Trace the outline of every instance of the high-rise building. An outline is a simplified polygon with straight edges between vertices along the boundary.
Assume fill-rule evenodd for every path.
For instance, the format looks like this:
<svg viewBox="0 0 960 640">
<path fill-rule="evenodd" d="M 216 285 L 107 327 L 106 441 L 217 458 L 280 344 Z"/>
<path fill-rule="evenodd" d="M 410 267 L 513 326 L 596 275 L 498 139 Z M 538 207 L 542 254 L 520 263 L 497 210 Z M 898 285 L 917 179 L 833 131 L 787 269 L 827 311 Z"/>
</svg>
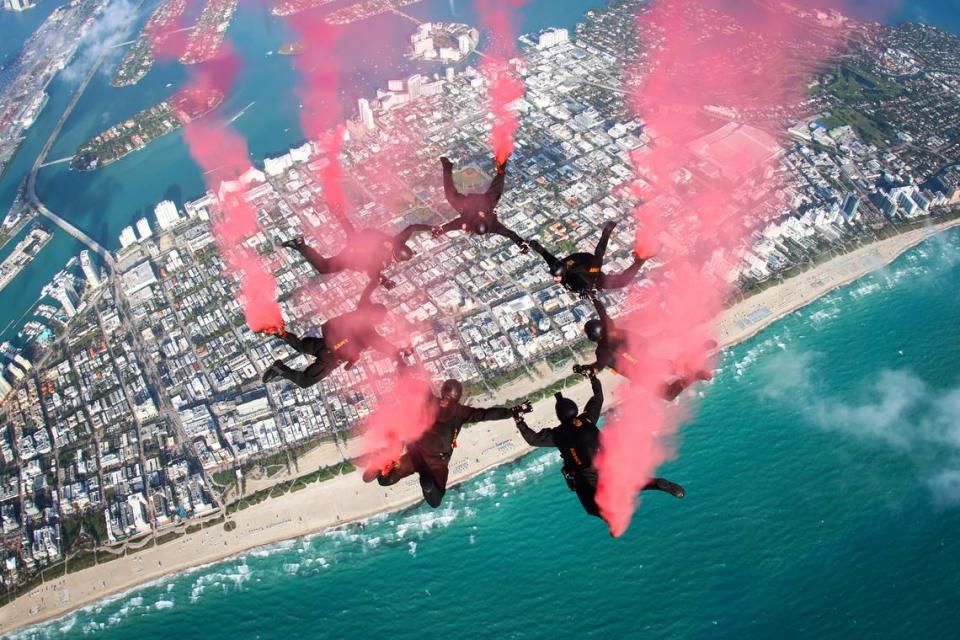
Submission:
<svg viewBox="0 0 960 640">
<path fill-rule="evenodd" d="M 90 288 L 96 288 L 100 286 L 100 281 L 98 269 L 91 259 L 89 250 L 83 250 L 80 255 L 80 264 Z"/>
<path fill-rule="evenodd" d="M 12 386 L 8 380 L 0 372 L 0 400 L 3 400 L 12 390 Z"/>
<path fill-rule="evenodd" d="M 373 131 L 375 127 L 374 115 L 369 100 L 363 98 L 359 100 L 359 107 L 360 119 L 364 129 L 368 132 Z"/>
<path fill-rule="evenodd" d="M 14 356 L 14 360 L 25 372 L 29 372 L 33 366 L 31 362 L 21 354 L 19 353 Z"/>
<path fill-rule="evenodd" d="M 174 227 L 181 219 L 180 214 L 174 202 L 166 200 L 159 203 L 154 210 L 158 225 L 163 231 Z"/>
<path fill-rule="evenodd" d="M 68 283 L 61 282 L 59 286 L 53 290 L 52 295 L 61 305 L 68 318 L 71 318 L 76 315 L 76 304 L 79 302 L 76 293 Z"/>
<path fill-rule="evenodd" d="M 407 83 L 407 89 L 411 100 L 414 100 L 422 95 L 421 88 L 423 81 L 421 74 L 414 74 L 409 77 Z"/>
<path fill-rule="evenodd" d="M 121 232 L 119 239 L 122 248 L 126 248 L 136 243 L 137 239 L 134 231 L 131 226 L 126 226 Z"/>
<path fill-rule="evenodd" d="M 459 51 L 463 54 L 468 54 L 471 50 L 472 46 L 471 37 L 467 34 L 461 34 L 458 39 L 458 43 Z"/>
<path fill-rule="evenodd" d="M 455 71 L 454 67 L 447 67 L 446 70 L 446 80 L 449 81 L 453 81 L 455 78 Z"/>
<path fill-rule="evenodd" d="M 16 12 L 24 11 L 32 7 L 36 4 L 35 0 L 3 0 L 3 8 L 9 11 L 18 11 Z"/>
<path fill-rule="evenodd" d="M 861 200 L 858 196 L 852 193 L 848 193 L 845 197 L 842 206 L 842 210 L 847 220 L 851 221 L 857 218 Z"/>
<path fill-rule="evenodd" d="M 136 228 L 139 235 L 139 240 L 142 241 L 152 236 L 153 233 L 148 221 L 145 217 L 138 220 L 136 224 Z"/>
</svg>

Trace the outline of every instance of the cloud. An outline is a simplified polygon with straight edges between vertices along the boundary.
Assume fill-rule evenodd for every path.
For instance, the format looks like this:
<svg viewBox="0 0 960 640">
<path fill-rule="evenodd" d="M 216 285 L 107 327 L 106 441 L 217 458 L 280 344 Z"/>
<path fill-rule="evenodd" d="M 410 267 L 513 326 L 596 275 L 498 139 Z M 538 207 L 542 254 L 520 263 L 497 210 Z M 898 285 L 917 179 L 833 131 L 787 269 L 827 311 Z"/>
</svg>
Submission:
<svg viewBox="0 0 960 640">
<path fill-rule="evenodd" d="M 824 354 L 784 352 L 771 357 L 759 370 L 763 379 L 760 394 L 768 399 L 789 405 L 803 412 L 809 421 L 824 430 L 843 433 L 867 441 L 884 445 L 911 459 L 918 467 L 937 503 L 943 505 L 960 505 L 960 385 L 945 389 L 934 388 L 912 371 L 887 369 L 880 370 L 845 398 L 831 391 L 830 384 L 819 372 L 826 359 Z"/>
<path fill-rule="evenodd" d="M 130 0 L 113 0 L 95 20 L 92 25 L 81 37 L 77 53 L 72 61 L 62 72 L 62 77 L 68 82 L 79 82 L 93 65 L 103 57 L 108 61 L 121 56 L 126 49 L 116 46 L 130 37 L 138 17 L 137 7 Z M 104 72 L 113 65 L 106 64 L 100 69 Z"/>
</svg>

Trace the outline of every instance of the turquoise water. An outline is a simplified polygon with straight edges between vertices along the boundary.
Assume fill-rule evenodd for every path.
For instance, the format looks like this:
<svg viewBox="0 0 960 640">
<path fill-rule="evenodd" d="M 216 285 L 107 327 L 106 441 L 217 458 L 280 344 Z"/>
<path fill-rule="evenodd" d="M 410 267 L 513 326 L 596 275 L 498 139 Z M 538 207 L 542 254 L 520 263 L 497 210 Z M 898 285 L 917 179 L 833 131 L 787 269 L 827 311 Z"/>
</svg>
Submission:
<svg viewBox="0 0 960 640">
<path fill-rule="evenodd" d="M 515 465 L 494 470 L 452 492 L 439 512 L 423 508 L 253 552 L 237 559 L 165 580 L 19 635 L 23 638 L 137 637 L 272 638 L 497 638 L 767 638 L 771 637 L 860 638 L 956 638 L 960 593 L 960 481 L 960 322 L 960 231 L 953 231 L 906 254 L 891 267 L 832 294 L 727 353 L 694 421 L 683 429 L 679 458 L 663 474 L 686 485 L 687 497 L 682 503 L 660 494 L 648 496 L 625 537 L 613 541 L 599 521 L 586 517 L 561 479 L 555 453 L 539 453 Z"/>
</svg>

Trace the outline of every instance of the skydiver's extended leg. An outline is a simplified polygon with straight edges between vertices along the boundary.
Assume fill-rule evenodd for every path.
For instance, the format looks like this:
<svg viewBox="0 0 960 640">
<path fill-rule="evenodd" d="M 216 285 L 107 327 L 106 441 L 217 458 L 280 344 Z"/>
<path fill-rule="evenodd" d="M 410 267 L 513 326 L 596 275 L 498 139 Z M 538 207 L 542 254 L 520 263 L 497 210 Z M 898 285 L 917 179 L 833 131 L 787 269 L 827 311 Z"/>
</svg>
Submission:
<svg viewBox="0 0 960 640">
<path fill-rule="evenodd" d="M 602 265 L 605 253 L 611 234 L 617 223 L 611 221 L 606 223 L 602 229 L 602 233 L 594 252 L 595 257 L 598 263 Z"/>
<path fill-rule="evenodd" d="M 267 371 L 264 375 L 264 382 L 268 382 L 277 377 L 281 377 L 292 382 L 301 388 L 308 388 L 318 383 L 334 371 L 339 362 L 327 361 L 317 359 L 303 371 L 296 370 L 277 360 Z"/>
<path fill-rule="evenodd" d="M 679 499 L 685 497 L 685 491 L 682 486 L 664 478 L 652 478 L 641 490 L 643 491 L 654 490 L 668 493 Z"/>
<path fill-rule="evenodd" d="M 444 190 L 447 201 L 453 208 L 459 212 L 463 209 L 465 202 L 465 196 L 456 189 L 453 178 L 453 164 L 446 158 L 441 158 L 441 162 L 443 166 L 443 178 Z"/>
<path fill-rule="evenodd" d="M 515 232 L 507 227 L 497 220 L 495 220 L 492 225 L 489 233 L 493 233 L 499 235 L 508 239 L 521 248 L 522 253 L 527 253 L 531 244 L 529 243 Z"/>
<path fill-rule="evenodd" d="M 382 486 L 390 486 L 411 475 L 417 470 L 415 464 L 409 453 L 405 453 L 400 457 L 398 461 L 389 468 L 385 474 L 382 469 L 376 476 L 377 482 Z"/>
<path fill-rule="evenodd" d="M 637 274 L 647 260 L 635 257 L 634 262 L 626 270 L 619 274 L 603 274 L 600 281 L 600 289 L 617 289 L 626 287 L 633 282 Z"/>
<path fill-rule="evenodd" d="M 590 481 L 581 475 L 578 474 L 575 478 L 575 491 L 584 509 L 589 515 L 602 518 L 599 507 L 596 502 L 596 496 L 597 488 L 596 483 Z"/>
<path fill-rule="evenodd" d="M 292 333 L 286 332 L 281 337 L 289 346 L 299 353 L 312 356 L 317 357 L 324 351 L 325 343 L 322 338 L 309 336 L 301 338 Z"/>
<path fill-rule="evenodd" d="M 492 211 L 499 201 L 503 194 L 505 181 L 505 173 L 498 172 L 490 184 L 484 195 L 485 195 L 489 204 L 490 210 L 488 213 Z"/>
<path fill-rule="evenodd" d="M 438 508 L 441 503 L 446 491 L 446 487 L 448 476 L 448 466 L 446 461 L 432 459 L 417 465 L 418 469 L 421 489 L 425 500 L 432 508 Z"/>
</svg>

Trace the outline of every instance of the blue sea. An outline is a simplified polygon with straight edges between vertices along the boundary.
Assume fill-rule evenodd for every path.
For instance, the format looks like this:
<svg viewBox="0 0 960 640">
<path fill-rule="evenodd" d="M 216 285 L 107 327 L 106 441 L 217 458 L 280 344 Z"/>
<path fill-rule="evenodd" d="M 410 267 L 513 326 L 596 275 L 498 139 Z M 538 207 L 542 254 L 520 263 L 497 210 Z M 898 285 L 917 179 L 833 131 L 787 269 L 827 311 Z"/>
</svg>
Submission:
<svg viewBox="0 0 960 640">
<path fill-rule="evenodd" d="M 611 540 L 601 522 L 586 516 L 561 478 L 556 453 L 536 453 L 521 462 L 486 473 L 451 492 L 441 510 L 419 508 L 248 553 L 230 561 L 169 578 L 16 635 L 20 638 L 312 638 L 633 638 L 956 638 L 960 600 L 960 327 L 960 230 L 951 231 L 910 251 L 888 268 L 831 294 L 724 354 L 718 377 L 699 394 L 697 417 L 683 428 L 678 457 L 662 473 L 687 487 L 684 501 L 649 493 L 625 537 Z"/>
</svg>

